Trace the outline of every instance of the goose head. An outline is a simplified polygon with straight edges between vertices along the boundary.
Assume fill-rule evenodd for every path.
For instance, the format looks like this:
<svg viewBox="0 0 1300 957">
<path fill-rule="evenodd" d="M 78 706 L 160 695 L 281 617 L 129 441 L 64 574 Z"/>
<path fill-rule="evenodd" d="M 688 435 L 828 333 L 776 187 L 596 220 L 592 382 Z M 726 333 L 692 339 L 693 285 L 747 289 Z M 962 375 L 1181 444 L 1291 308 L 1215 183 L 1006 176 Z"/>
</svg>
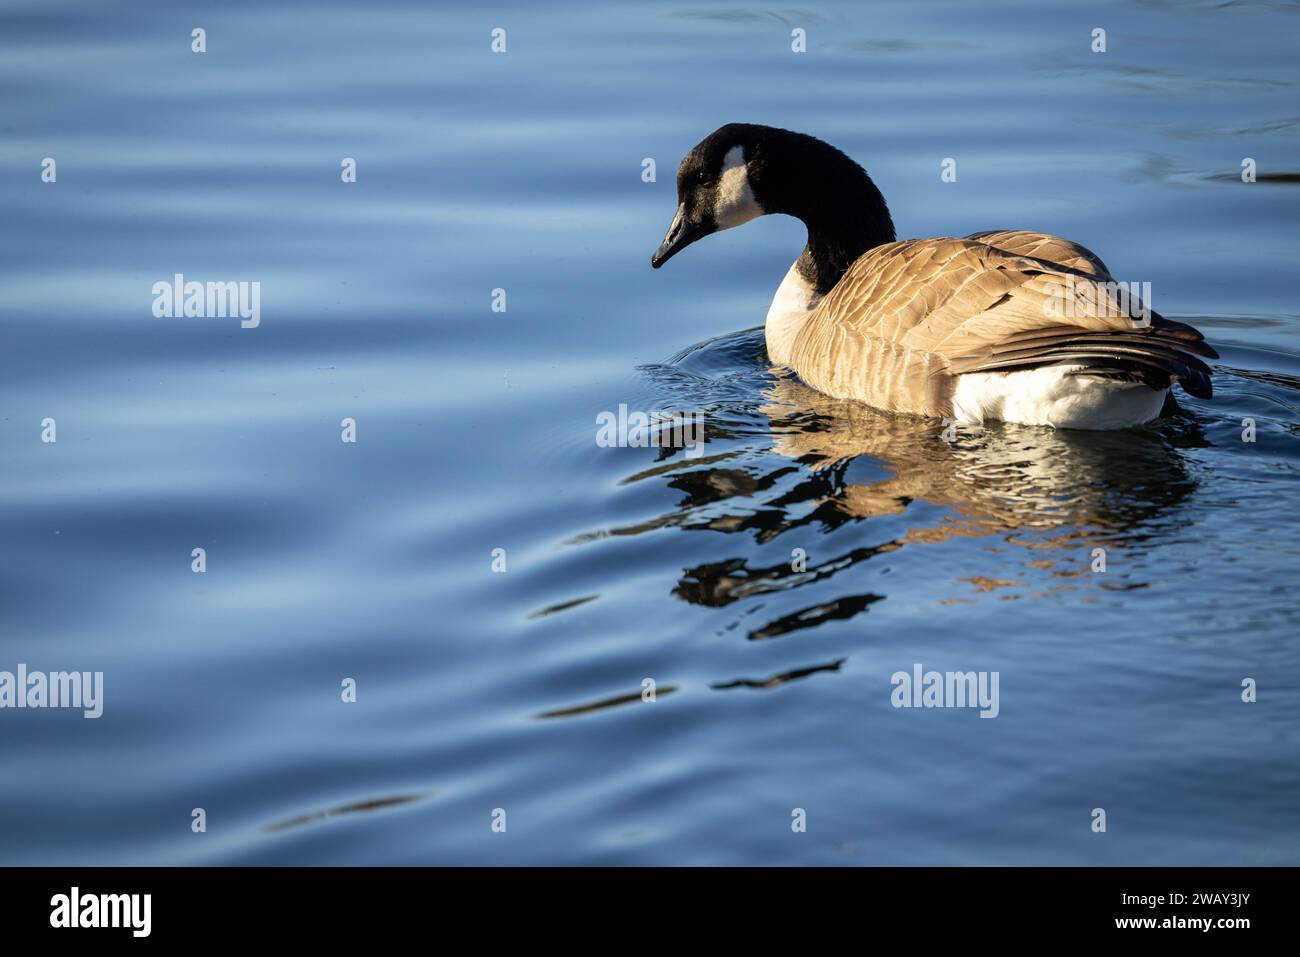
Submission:
<svg viewBox="0 0 1300 957">
<path fill-rule="evenodd" d="M 866 250 L 895 240 L 894 228 L 885 201 L 863 168 L 835 147 L 809 135 L 762 125 L 735 123 L 724 125 L 703 139 L 684 156 L 677 173 L 677 209 L 666 236 L 650 260 L 656 269 L 677 253 L 707 235 L 738 226 L 764 214 L 777 213 L 798 217 L 808 227 L 809 241 L 803 257 L 804 269 L 819 291 L 828 291 L 850 263 Z"/>
<path fill-rule="evenodd" d="M 765 129 L 747 124 L 727 124 L 708 136 L 687 153 L 679 166 L 676 179 L 678 206 L 665 238 L 651 258 L 652 268 L 658 268 L 679 251 L 707 235 L 742 224 L 766 212 L 755 192 L 748 168 L 748 160 L 755 155 L 756 137 L 754 131 Z"/>
</svg>

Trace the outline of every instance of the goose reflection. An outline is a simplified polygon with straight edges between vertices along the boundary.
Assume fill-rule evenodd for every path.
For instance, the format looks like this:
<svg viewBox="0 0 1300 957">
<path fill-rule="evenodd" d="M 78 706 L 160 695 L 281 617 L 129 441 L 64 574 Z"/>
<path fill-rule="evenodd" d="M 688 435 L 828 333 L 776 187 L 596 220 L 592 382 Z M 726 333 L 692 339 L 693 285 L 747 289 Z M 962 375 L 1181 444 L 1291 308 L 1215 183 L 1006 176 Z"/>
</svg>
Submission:
<svg viewBox="0 0 1300 957">
<path fill-rule="evenodd" d="M 981 534 L 1005 531 L 1061 530 L 1061 538 L 1041 543 L 1047 546 L 1109 537 L 1149 522 L 1154 514 L 1185 498 L 1194 486 L 1181 457 L 1164 433 L 1151 429 L 1112 434 L 1000 425 L 967 432 L 953 426 L 883 413 L 850 401 L 830 399 L 790 378 L 779 378 L 767 392 L 768 402 L 759 409 L 770 421 L 773 452 L 803 464 L 811 473 L 829 473 L 833 486 L 829 500 L 845 520 L 902 513 L 914 499 L 953 508 L 961 519 L 911 533 L 920 540 L 934 541 L 960 534 Z M 863 456 L 877 463 L 878 476 L 858 481 L 853 467 Z M 1194 423 L 1184 418 L 1180 444 L 1200 444 Z"/>
<path fill-rule="evenodd" d="M 680 600 L 716 608 L 759 595 L 781 593 L 839 576 L 864 561 L 911 546 L 932 545 L 960 537 L 995 537 L 1013 553 L 999 567 L 1050 568 L 1062 578 L 1088 573 L 1094 549 L 1136 548 L 1165 521 L 1178 521 L 1176 507 L 1197 485 L 1181 450 L 1207 444 L 1194 420 L 1181 411 L 1149 428 L 1124 432 L 1082 432 L 999 425 L 955 433 L 943 423 L 883 413 L 857 403 L 828 397 L 789 377 L 765 370 L 760 402 L 744 411 L 722 402 L 709 417 L 705 457 L 691 463 L 673 455 L 628 481 L 659 477 L 684 495 L 674 510 L 621 534 L 668 526 L 750 536 L 765 545 L 787 536 L 791 545 L 808 546 L 810 531 L 825 536 L 850 523 L 862 523 L 862 544 L 792 563 L 790 549 L 739 548 L 735 557 L 687 567 L 672 591 Z M 782 613 L 747 633 L 751 640 L 769 639 L 858 615 L 885 596 L 853 591 L 803 608 L 781 600 Z M 1021 581 L 981 578 L 975 568 L 965 580 L 984 592 Z M 1141 582 L 1108 580 L 1101 587 L 1141 587 Z M 893 517 L 877 541 L 870 534 L 885 516 Z M 677 370 L 665 379 L 685 394 Z M 900 536 L 897 518 L 916 516 Z"/>
</svg>

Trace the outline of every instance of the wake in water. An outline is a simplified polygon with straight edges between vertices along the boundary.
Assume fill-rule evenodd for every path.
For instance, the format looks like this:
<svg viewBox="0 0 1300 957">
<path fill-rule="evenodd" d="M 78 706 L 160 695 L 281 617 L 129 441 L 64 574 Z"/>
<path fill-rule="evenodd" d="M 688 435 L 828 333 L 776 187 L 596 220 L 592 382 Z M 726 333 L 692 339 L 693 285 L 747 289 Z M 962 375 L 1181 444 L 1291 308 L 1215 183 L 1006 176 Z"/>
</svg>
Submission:
<svg viewBox="0 0 1300 957">
<path fill-rule="evenodd" d="M 705 454 L 695 463 L 669 449 L 659 450 L 659 463 L 628 476 L 627 483 L 658 481 L 682 494 L 674 508 L 652 520 L 611 530 L 617 535 L 667 528 L 748 536 L 755 545 L 741 547 L 733 557 L 686 568 L 673 592 L 682 601 L 713 607 L 779 593 L 782 613 L 746 628 L 750 638 L 768 638 L 862 613 L 883 597 L 850 589 L 811 608 L 791 606 L 796 588 L 852 577 L 855 565 L 908 548 L 957 539 L 989 539 L 1020 554 L 1015 561 L 1001 555 L 992 570 L 987 555 L 972 554 L 964 579 L 988 591 L 1023 583 L 1025 569 L 1050 569 L 1062 582 L 1091 575 L 1099 557 L 1127 548 L 1142 550 L 1150 537 L 1187 521 L 1180 511 L 1215 467 L 1248 453 L 1252 469 L 1296 468 L 1296 452 L 1290 444 L 1241 442 L 1242 417 L 1275 423 L 1278 410 L 1293 410 L 1300 393 L 1300 377 L 1283 371 L 1254 372 L 1224 365 L 1216 405 L 1189 399 L 1185 407 L 1143 428 L 1105 434 L 997 424 L 976 430 L 952 430 L 935 420 L 884 413 L 855 402 L 827 397 L 768 364 L 761 329 L 752 329 L 693 345 L 661 364 L 642 367 L 666 406 L 706 412 Z M 854 525 L 860 544 L 823 551 L 812 542 Z M 1227 346 L 1226 356 L 1235 361 L 1265 358 L 1247 347 Z M 795 563 L 781 541 L 819 553 L 817 558 Z M 1103 588 L 1143 587 L 1144 583 L 1104 580 Z M 1300 358 L 1273 354 L 1270 359 L 1300 366 Z M 1296 429 L 1294 417 L 1280 428 Z"/>
</svg>

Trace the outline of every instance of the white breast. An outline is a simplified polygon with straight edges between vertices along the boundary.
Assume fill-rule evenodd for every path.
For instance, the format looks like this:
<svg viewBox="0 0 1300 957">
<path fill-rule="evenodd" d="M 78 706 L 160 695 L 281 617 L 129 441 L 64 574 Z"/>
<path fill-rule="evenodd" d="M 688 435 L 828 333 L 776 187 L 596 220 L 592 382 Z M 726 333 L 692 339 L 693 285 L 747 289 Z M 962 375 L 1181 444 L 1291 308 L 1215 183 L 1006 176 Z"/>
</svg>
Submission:
<svg viewBox="0 0 1300 957">
<path fill-rule="evenodd" d="M 778 289 L 771 304 L 765 323 L 765 335 L 769 358 L 776 364 L 789 366 L 791 349 L 795 335 L 822 298 L 799 272 L 796 264 L 792 265 Z"/>
</svg>

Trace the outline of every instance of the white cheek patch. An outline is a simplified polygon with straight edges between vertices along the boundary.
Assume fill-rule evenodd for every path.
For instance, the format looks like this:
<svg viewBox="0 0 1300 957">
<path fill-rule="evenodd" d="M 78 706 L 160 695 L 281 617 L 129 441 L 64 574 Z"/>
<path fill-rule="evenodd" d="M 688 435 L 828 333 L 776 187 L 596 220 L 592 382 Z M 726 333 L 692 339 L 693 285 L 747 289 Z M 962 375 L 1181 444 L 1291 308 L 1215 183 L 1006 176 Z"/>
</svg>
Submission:
<svg viewBox="0 0 1300 957">
<path fill-rule="evenodd" d="M 757 201 L 749 184 L 742 146 L 737 145 L 726 154 L 716 192 L 714 219 L 719 230 L 740 225 L 762 214 L 763 210 Z"/>
</svg>

